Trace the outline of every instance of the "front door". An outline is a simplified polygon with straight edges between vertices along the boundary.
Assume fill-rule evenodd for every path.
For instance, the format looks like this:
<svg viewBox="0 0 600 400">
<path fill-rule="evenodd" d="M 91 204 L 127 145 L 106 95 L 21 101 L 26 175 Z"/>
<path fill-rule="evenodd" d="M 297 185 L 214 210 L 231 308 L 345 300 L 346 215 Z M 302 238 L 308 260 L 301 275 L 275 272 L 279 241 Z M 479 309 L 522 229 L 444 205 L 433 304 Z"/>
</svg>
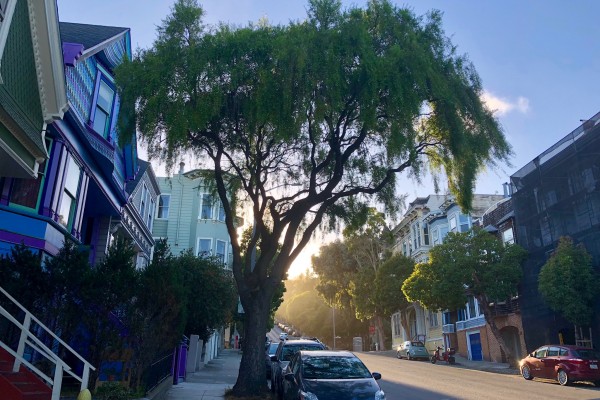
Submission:
<svg viewBox="0 0 600 400">
<path fill-rule="evenodd" d="M 480 361 L 483 359 L 482 356 L 482 351 L 480 334 L 479 332 L 477 333 L 473 333 L 468 335 L 469 339 L 469 346 L 471 358 L 471 360 L 476 361 Z"/>
</svg>

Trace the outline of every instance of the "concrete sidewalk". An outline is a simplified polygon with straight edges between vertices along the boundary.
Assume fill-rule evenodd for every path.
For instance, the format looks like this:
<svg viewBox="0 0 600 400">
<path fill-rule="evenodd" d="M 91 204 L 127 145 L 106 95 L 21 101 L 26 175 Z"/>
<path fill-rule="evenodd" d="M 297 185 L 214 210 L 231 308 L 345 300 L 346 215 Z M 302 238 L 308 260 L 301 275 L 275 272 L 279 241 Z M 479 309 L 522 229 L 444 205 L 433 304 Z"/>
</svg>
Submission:
<svg viewBox="0 0 600 400">
<path fill-rule="evenodd" d="M 188 375 L 186 381 L 173 386 L 167 393 L 167 400 L 208 400 L 223 399 L 225 390 L 233 387 L 237 379 L 241 358 L 241 354 L 239 350 L 231 349 L 225 349 L 220 352 L 218 357 L 210 361 L 199 371 Z"/>
</svg>

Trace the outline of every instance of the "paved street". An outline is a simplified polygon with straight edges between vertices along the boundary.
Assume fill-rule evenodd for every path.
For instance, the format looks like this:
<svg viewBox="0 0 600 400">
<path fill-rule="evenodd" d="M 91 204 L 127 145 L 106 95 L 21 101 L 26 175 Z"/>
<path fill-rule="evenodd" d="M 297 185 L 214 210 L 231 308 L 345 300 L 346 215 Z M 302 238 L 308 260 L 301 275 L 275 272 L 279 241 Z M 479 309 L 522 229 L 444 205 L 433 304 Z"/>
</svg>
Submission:
<svg viewBox="0 0 600 400">
<path fill-rule="evenodd" d="M 526 381 L 518 375 L 511 375 L 487 372 L 462 368 L 441 363 L 434 365 L 428 362 L 402 360 L 376 353 L 359 353 L 358 355 L 371 371 L 383 373 L 380 385 L 386 394 L 386 400 L 422 400 L 471 399 L 475 400 L 540 399 L 600 399 L 600 388 L 585 384 L 578 384 L 568 387 L 562 387 L 556 382 L 536 380 L 532 381 Z"/>
</svg>

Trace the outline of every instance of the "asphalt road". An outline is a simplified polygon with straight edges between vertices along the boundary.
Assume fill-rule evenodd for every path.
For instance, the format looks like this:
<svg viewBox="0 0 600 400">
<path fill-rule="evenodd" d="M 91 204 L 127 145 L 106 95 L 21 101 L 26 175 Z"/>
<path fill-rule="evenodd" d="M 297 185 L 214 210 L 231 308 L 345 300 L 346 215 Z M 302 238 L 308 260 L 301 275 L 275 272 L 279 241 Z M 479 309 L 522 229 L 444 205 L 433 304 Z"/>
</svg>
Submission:
<svg viewBox="0 0 600 400">
<path fill-rule="evenodd" d="M 415 361 L 401 360 L 375 353 L 356 353 L 372 372 L 381 372 L 382 378 L 379 382 L 382 389 L 386 394 L 386 400 L 420 400 L 465 399 L 481 400 L 538 399 L 552 400 L 577 399 L 600 399 L 600 389 L 590 384 L 582 384 L 578 383 L 571 386 L 563 387 L 556 382 L 539 380 L 525 381 L 522 377 L 515 375 L 507 375 L 459 368 L 443 364 L 434 365 L 425 361 Z"/>
</svg>

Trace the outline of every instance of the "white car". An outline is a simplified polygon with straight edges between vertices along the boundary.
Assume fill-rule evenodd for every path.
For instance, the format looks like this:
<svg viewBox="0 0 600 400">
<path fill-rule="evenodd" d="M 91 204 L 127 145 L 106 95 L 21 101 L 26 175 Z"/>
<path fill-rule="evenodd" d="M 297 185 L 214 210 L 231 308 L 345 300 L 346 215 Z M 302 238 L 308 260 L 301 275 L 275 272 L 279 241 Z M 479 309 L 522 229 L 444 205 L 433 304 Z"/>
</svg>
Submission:
<svg viewBox="0 0 600 400">
<path fill-rule="evenodd" d="M 281 341 L 282 340 L 287 340 L 288 338 L 288 334 L 284 332 L 282 332 L 279 337 Z"/>
</svg>

